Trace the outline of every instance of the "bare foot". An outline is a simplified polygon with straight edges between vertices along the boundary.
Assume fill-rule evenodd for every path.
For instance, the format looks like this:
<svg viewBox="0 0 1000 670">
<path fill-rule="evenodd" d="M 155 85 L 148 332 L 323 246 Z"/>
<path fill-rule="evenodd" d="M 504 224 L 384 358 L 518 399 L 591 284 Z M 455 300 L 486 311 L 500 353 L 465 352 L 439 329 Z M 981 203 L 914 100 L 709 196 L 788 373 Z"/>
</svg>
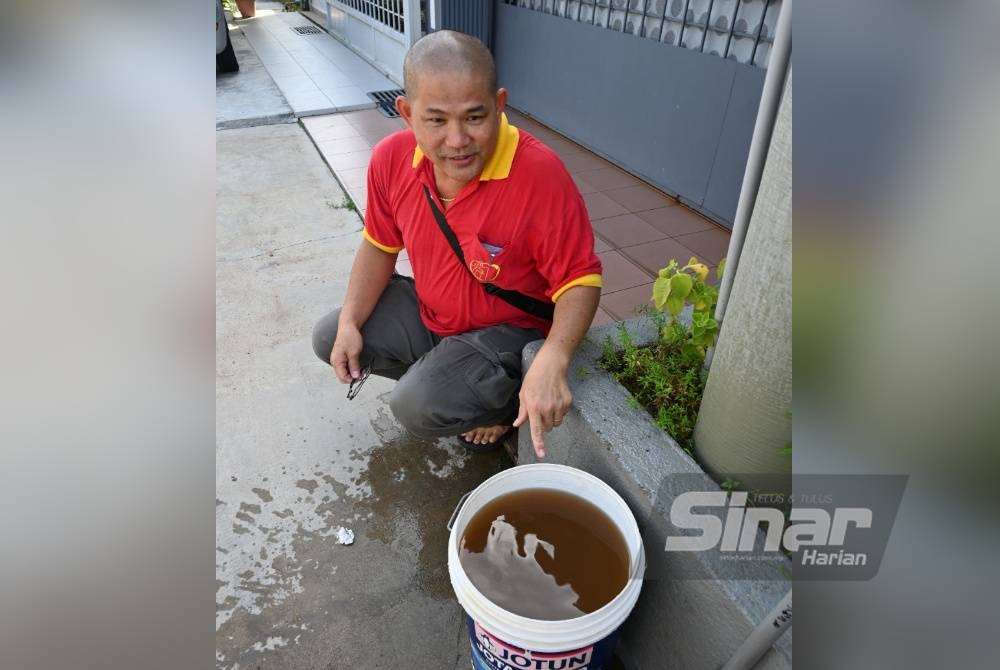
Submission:
<svg viewBox="0 0 1000 670">
<path fill-rule="evenodd" d="M 497 426 L 479 427 L 460 435 L 467 440 L 475 444 L 490 444 L 494 443 L 510 430 L 510 426 L 498 425 Z"/>
</svg>

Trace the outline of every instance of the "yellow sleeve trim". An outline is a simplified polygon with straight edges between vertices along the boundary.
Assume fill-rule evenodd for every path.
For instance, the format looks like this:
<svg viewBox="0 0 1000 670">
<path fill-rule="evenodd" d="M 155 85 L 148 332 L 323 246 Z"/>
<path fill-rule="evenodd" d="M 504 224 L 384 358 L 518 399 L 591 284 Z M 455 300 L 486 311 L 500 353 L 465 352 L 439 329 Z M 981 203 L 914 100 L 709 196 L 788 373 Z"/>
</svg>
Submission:
<svg viewBox="0 0 1000 670">
<path fill-rule="evenodd" d="M 603 286 L 602 281 L 602 276 L 599 274 L 588 274 L 573 280 L 565 284 L 553 294 L 551 299 L 554 303 L 559 299 L 564 292 L 573 287 L 578 286 L 587 286 L 600 288 Z"/>
<path fill-rule="evenodd" d="M 365 228 L 362 231 L 363 238 L 377 248 L 389 254 L 397 254 L 404 248 L 403 246 L 395 247 L 390 247 L 383 244 L 374 239 Z"/>
</svg>

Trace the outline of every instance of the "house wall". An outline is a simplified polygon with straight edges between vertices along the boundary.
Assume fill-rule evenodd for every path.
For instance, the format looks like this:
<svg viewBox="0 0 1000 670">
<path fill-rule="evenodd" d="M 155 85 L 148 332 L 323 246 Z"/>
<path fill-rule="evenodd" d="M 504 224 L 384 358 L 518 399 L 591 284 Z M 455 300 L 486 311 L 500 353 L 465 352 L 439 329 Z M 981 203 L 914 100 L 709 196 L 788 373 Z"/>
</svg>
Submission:
<svg viewBox="0 0 1000 670">
<path fill-rule="evenodd" d="M 726 226 L 732 226 L 766 69 L 690 49 L 499 2 L 495 7 L 494 51 L 501 85 L 510 91 L 510 104 Z"/>
</svg>

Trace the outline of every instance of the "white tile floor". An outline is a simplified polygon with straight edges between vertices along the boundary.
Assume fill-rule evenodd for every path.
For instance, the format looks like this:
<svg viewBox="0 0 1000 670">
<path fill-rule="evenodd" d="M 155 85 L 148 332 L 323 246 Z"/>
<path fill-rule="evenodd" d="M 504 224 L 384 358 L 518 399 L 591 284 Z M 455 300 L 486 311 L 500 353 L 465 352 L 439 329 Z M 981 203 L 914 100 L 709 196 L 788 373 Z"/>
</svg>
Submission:
<svg viewBox="0 0 1000 670">
<path fill-rule="evenodd" d="M 259 13 L 255 18 L 242 20 L 238 23 L 263 64 L 297 116 L 301 117 L 371 108 L 375 105 L 366 93 L 370 91 L 396 89 L 397 85 L 342 44 L 326 33 L 301 35 L 292 30 L 296 26 L 315 26 L 307 18 L 295 12 L 279 13 Z"/>
</svg>

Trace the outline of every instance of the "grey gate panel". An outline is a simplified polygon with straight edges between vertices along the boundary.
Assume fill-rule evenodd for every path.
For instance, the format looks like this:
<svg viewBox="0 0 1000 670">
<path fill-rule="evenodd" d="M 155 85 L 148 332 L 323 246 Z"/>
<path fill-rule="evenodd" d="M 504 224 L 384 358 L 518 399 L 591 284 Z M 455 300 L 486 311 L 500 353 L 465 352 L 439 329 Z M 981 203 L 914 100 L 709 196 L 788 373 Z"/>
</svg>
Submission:
<svg viewBox="0 0 1000 670">
<path fill-rule="evenodd" d="M 648 17 L 640 15 L 641 21 L 630 21 L 625 15 L 616 31 L 612 2 L 605 14 L 593 10 L 590 23 L 558 15 L 537 10 L 500 2 L 495 7 L 494 51 L 501 85 L 510 91 L 510 104 L 730 228 L 733 220 L 765 73 L 759 65 L 766 63 L 767 27 L 762 20 L 755 35 L 747 36 L 746 24 L 709 22 L 707 12 L 699 29 L 697 15 L 690 13 L 673 21 L 663 18 L 651 29 Z"/>
<path fill-rule="evenodd" d="M 482 41 L 492 50 L 493 46 L 493 12 L 495 0 L 460 0 L 462 1 L 442 2 L 440 6 L 440 13 L 439 28 L 444 29 L 454 30 L 473 35 Z"/>
<path fill-rule="evenodd" d="M 739 195 L 766 73 L 763 69 L 743 66 L 737 68 L 722 130 L 706 193 L 701 209 L 712 218 L 731 227 L 738 203 Z"/>
</svg>

